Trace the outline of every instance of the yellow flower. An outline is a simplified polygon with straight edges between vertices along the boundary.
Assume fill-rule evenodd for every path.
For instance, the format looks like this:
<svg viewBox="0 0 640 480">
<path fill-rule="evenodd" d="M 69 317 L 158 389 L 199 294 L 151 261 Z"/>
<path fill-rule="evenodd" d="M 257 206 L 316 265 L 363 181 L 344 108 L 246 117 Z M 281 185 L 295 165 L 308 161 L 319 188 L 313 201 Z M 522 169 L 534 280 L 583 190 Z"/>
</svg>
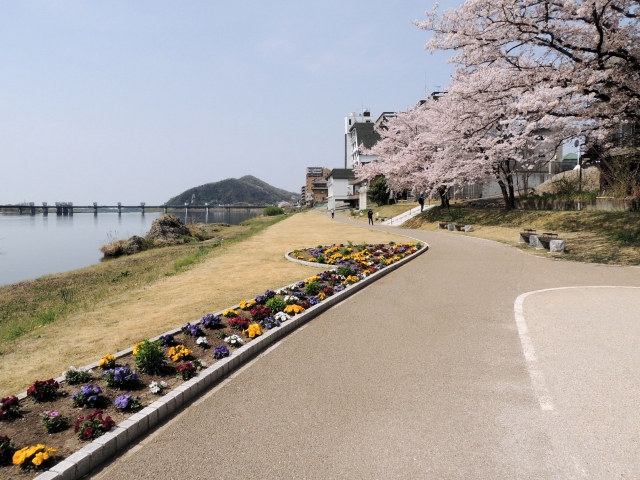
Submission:
<svg viewBox="0 0 640 480">
<path fill-rule="evenodd" d="M 309 284 L 310 283 L 317 281 L 320 281 L 321 279 L 320 277 L 316 275 L 317 276 L 310 277 L 306 279 L 305 278 L 305 283 Z"/>
<path fill-rule="evenodd" d="M 43 462 L 49 458 L 49 455 L 45 452 L 38 452 L 32 460 L 32 463 L 37 466 L 40 466 Z"/>
<path fill-rule="evenodd" d="M 140 342 L 135 345 L 134 344 L 133 351 L 133 355 L 137 355 L 139 353 L 140 347 L 143 343 L 144 342 Z"/>
<path fill-rule="evenodd" d="M 326 298 L 326 294 L 323 292 L 321 292 L 316 295 L 316 296 L 318 299 L 323 300 Z"/>
<path fill-rule="evenodd" d="M 316 258 L 313 257 L 308 260 L 308 261 L 314 263 L 312 262 L 317 262 Z"/>
<path fill-rule="evenodd" d="M 103 357 L 98 364 L 99 367 L 104 368 L 108 368 L 114 365 L 116 361 L 116 357 L 110 354 L 104 356 Z"/>
<path fill-rule="evenodd" d="M 256 305 L 256 304 L 255 300 L 243 300 L 239 302 L 239 307 L 243 310 L 248 310 L 254 306 Z M 231 311 L 233 310 L 229 310 L 227 311 Z"/>
<path fill-rule="evenodd" d="M 23 464 L 27 457 L 27 451 L 29 447 L 25 447 L 15 452 L 13 456 L 12 461 L 14 465 L 19 465 Z"/>
<path fill-rule="evenodd" d="M 188 357 L 192 352 L 192 350 L 188 349 L 184 345 L 180 344 L 170 348 L 168 354 L 171 359 L 175 362 L 179 361 L 180 359 Z"/>
<path fill-rule="evenodd" d="M 238 316 L 238 314 L 235 310 L 231 309 L 230 309 L 223 311 L 223 316 L 228 317 L 234 317 Z"/>
<path fill-rule="evenodd" d="M 255 323 L 253 323 L 249 325 L 247 329 L 242 332 L 248 336 L 248 337 L 253 339 L 254 338 L 262 334 L 262 332 L 259 324 Z"/>
<path fill-rule="evenodd" d="M 301 260 L 305 258 L 303 257 L 305 256 L 299 255 L 295 258 L 300 259 L 301 259 Z"/>
<path fill-rule="evenodd" d="M 298 305 L 289 305 L 285 307 L 284 312 L 288 314 L 295 314 L 293 315 L 300 313 L 305 310 L 304 308 Z"/>
</svg>

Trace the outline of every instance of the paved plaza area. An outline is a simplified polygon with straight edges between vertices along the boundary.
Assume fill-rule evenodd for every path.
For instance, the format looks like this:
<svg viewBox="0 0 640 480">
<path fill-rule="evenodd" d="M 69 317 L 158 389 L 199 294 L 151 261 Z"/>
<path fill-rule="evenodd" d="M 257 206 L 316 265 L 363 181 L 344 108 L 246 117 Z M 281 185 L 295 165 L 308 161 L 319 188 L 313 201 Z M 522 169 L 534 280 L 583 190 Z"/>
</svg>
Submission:
<svg viewBox="0 0 640 480">
<path fill-rule="evenodd" d="M 640 269 L 559 261 L 536 257 L 498 243 L 456 234 L 374 227 L 379 230 L 410 235 L 430 244 L 429 251 L 323 314 L 261 355 L 92 476 L 96 479 L 205 479 L 215 478 L 304 479 L 481 478 L 495 479 L 640 478 L 640 422 L 638 418 L 640 355 Z"/>
</svg>

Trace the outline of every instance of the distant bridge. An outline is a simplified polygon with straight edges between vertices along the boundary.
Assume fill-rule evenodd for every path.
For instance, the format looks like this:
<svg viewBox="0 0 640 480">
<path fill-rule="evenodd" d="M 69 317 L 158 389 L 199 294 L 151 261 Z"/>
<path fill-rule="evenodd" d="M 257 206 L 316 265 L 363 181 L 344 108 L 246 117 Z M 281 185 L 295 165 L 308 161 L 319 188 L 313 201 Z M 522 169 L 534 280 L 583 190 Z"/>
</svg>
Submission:
<svg viewBox="0 0 640 480">
<path fill-rule="evenodd" d="M 186 214 L 191 210 L 204 210 L 208 214 L 210 210 L 226 210 L 228 214 L 233 210 L 243 210 L 247 212 L 257 209 L 264 209 L 270 205 L 211 205 L 207 203 L 203 205 L 177 205 L 167 204 L 156 206 L 150 206 L 143 202 L 138 205 L 127 206 L 118 201 L 117 205 L 109 206 L 105 205 L 99 206 L 96 201 L 91 205 L 87 206 L 75 205 L 71 202 L 56 202 L 53 206 L 44 201 L 41 205 L 37 205 L 33 202 L 17 205 L 0 205 L 0 210 L 18 210 L 19 214 L 26 214 L 35 215 L 39 211 L 44 215 L 48 215 L 51 210 L 55 210 L 56 215 L 73 215 L 74 213 L 94 213 L 96 216 L 100 210 L 104 213 L 116 213 L 121 214 L 123 209 L 129 210 L 139 210 L 143 214 L 148 210 L 161 210 L 166 214 L 169 209 L 176 210 L 180 210 L 184 209 Z"/>
</svg>

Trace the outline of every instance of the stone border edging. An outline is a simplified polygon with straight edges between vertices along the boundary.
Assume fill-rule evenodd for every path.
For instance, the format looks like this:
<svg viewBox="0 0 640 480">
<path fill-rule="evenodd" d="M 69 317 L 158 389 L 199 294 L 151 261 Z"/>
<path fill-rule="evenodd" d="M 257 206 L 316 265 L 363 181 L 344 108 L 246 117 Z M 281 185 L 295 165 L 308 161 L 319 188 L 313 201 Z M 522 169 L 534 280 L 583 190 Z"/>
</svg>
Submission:
<svg viewBox="0 0 640 480">
<path fill-rule="evenodd" d="M 417 239 L 424 246 L 412 254 L 374 273 L 295 316 L 277 328 L 271 329 L 252 341 L 235 350 L 227 357 L 204 369 L 196 376 L 182 384 L 119 424 L 112 430 L 88 444 L 48 470 L 37 476 L 36 480 L 77 480 L 122 450 L 137 438 L 168 418 L 176 411 L 190 402 L 217 382 L 248 361 L 256 357 L 263 351 L 301 326 L 377 280 L 424 253 L 429 249 L 429 245 Z M 132 347 L 114 354 L 118 358 L 132 352 Z M 97 361 L 82 368 L 97 368 Z M 303 262 L 313 266 L 325 265 L 311 262 Z M 182 330 L 178 328 L 165 333 L 176 333 Z M 303 263 L 296 259 L 290 260 Z"/>
</svg>

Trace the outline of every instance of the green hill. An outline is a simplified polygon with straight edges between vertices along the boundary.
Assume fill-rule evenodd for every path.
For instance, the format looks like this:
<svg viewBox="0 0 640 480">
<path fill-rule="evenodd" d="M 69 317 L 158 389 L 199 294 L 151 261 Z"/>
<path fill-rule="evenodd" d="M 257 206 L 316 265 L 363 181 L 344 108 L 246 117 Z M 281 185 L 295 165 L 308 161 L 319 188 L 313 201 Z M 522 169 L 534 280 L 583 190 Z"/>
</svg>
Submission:
<svg viewBox="0 0 640 480">
<path fill-rule="evenodd" d="M 272 186 L 252 176 L 248 175 L 238 179 L 230 178 L 217 182 L 209 183 L 189 189 L 167 201 L 171 205 L 182 205 L 186 204 L 201 205 L 205 203 L 214 204 L 235 204 L 239 203 L 258 204 L 276 204 L 281 201 L 295 202 L 299 195 Z"/>
</svg>

